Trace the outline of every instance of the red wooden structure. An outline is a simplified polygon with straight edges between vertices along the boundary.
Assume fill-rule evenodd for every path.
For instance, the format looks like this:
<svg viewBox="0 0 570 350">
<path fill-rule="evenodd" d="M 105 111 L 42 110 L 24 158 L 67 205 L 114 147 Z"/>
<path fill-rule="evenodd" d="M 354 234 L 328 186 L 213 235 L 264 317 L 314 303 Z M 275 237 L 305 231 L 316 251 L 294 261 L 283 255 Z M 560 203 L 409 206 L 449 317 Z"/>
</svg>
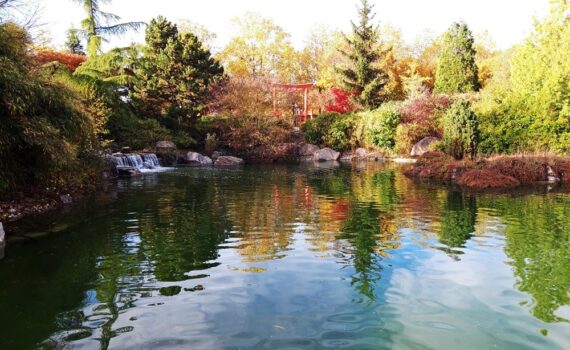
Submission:
<svg viewBox="0 0 570 350">
<path fill-rule="evenodd" d="M 299 124 L 301 125 L 310 118 L 312 118 L 312 115 L 309 115 L 309 109 L 308 92 L 310 88 L 314 87 L 315 84 L 309 83 L 307 84 L 272 84 L 273 90 L 273 111 L 275 116 L 279 115 L 278 114 L 277 109 L 277 89 L 294 90 L 303 90 L 304 97 L 303 101 L 303 110 L 299 117 Z"/>
</svg>

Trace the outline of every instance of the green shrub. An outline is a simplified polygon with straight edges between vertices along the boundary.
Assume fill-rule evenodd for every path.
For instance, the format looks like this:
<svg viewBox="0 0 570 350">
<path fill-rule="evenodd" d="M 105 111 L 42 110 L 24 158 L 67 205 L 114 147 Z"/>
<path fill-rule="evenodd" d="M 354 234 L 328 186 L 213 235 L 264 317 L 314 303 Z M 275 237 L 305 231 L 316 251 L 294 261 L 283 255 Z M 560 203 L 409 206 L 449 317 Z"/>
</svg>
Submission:
<svg viewBox="0 0 570 350">
<path fill-rule="evenodd" d="M 395 134 L 396 128 L 400 121 L 400 116 L 397 104 L 391 103 L 383 106 L 377 110 L 341 115 L 337 113 L 325 113 L 312 120 L 305 123 L 302 128 L 306 142 L 330 147 L 337 150 L 344 150 L 357 147 L 381 148 L 387 150 L 393 149 L 395 144 Z"/>
<path fill-rule="evenodd" d="M 98 100 L 89 100 L 92 90 L 88 87 L 83 91 L 64 79 L 60 79 L 55 66 L 53 75 L 37 69 L 30 69 L 26 48 L 27 42 L 25 31 L 12 24 L 2 24 L 0 30 L 0 194 L 10 194 L 20 190 L 32 190 L 37 186 L 48 188 L 78 187 L 90 182 L 96 174 L 99 165 L 95 154 L 99 145 L 96 137 L 102 133 L 100 121 L 105 120 L 106 109 L 101 106 Z"/>
<path fill-rule="evenodd" d="M 479 134 L 478 121 L 475 113 L 471 110 L 471 106 L 470 102 L 464 99 L 460 99 L 454 102 L 444 117 L 444 133 L 441 146 L 445 151 L 456 159 L 463 159 L 466 155 L 472 158 L 475 156 L 479 139 Z"/>
<path fill-rule="evenodd" d="M 395 139 L 396 129 L 399 124 L 401 119 L 397 104 L 393 103 L 387 103 L 378 109 L 373 111 L 361 113 L 361 118 L 360 122 L 365 124 L 364 140 L 363 144 L 368 146 L 381 148 L 387 150 L 392 150 L 395 145 Z"/>
<path fill-rule="evenodd" d="M 352 148 L 358 145 L 358 141 L 353 136 L 353 132 L 355 127 L 356 121 L 355 115 L 349 114 L 351 115 L 346 115 L 340 116 L 334 119 L 331 124 L 328 132 L 325 139 L 325 144 L 336 150 L 340 150 L 340 151 Z"/>
<path fill-rule="evenodd" d="M 169 140 L 173 137 L 168 130 L 161 126 L 157 120 L 153 119 L 140 119 L 131 113 L 117 113 L 110 118 L 107 124 L 109 131 L 108 137 L 112 140 L 117 148 L 128 146 L 136 150 L 150 147 L 160 140 Z"/>
<path fill-rule="evenodd" d="M 326 144 L 326 140 L 332 124 L 334 120 L 341 117 L 340 113 L 332 112 L 328 112 L 318 116 L 313 119 L 306 122 L 302 125 L 302 129 L 306 142 L 319 145 L 323 145 Z"/>
</svg>

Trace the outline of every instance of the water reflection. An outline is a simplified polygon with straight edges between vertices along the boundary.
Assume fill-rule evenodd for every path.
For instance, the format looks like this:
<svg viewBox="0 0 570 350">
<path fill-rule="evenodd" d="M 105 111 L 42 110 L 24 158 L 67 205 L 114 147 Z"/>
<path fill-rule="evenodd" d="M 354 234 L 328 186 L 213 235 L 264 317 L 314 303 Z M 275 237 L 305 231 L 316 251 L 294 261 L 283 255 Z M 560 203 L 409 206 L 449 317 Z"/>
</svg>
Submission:
<svg viewBox="0 0 570 350">
<path fill-rule="evenodd" d="M 0 348 L 153 348 L 157 347 L 230 348 L 389 348 L 397 344 L 402 348 L 440 348 L 456 341 L 471 349 L 498 346 L 502 348 L 570 347 L 570 197 L 563 194 L 537 195 L 475 195 L 436 186 L 417 184 L 403 176 L 399 166 L 364 163 L 353 166 L 264 166 L 241 169 L 183 169 L 168 173 L 148 174 L 136 181 L 121 181 L 102 199 L 78 208 L 49 226 L 63 227 L 58 234 L 13 248 L 0 264 Z"/>
</svg>

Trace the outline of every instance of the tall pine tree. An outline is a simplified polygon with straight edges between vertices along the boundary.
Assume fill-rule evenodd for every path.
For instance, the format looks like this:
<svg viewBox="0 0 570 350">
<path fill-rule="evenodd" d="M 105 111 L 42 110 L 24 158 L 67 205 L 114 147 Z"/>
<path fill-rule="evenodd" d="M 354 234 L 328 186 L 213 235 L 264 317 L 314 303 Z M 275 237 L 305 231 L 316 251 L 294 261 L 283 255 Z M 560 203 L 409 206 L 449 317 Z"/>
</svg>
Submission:
<svg viewBox="0 0 570 350">
<path fill-rule="evenodd" d="M 379 35 L 377 26 L 372 23 L 374 18 L 373 7 L 368 0 L 361 0 L 361 6 L 357 9 L 360 19 L 358 24 L 352 23 L 353 31 L 351 37 L 344 37 L 349 50 L 340 52 L 351 62 L 351 67 L 340 70 L 343 80 L 344 89 L 353 93 L 355 102 L 368 109 L 372 109 L 381 105 L 384 100 L 383 90 L 387 82 L 387 74 L 379 68 L 378 62 L 383 54 L 379 44 Z"/>
<path fill-rule="evenodd" d="M 175 130 L 181 126 L 188 126 L 202 115 L 206 103 L 211 97 L 210 89 L 214 83 L 223 77 L 224 70 L 220 63 L 212 57 L 211 53 L 193 33 L 179 33 L 177 26 L 168 21 L 163 16 L 152 20 L 146 30 L 146 46 L 144 50 L 144 56 L 138 60 L 135 72 L 137 79 L 132 96 L 143 112 L 149 116 L 157 119 L 166 127 Z"/>
<path fill-rule="evenodd" d="M 474 39 L 472 33 L 465 23 L 454 23 L 451 28 L 447 31 L 443 38 L 443 45 L 436 71 L 435 92 L 448 94 L 473 92 L 479 90 L 480 86 L 478 78 L 478 69 L 475 61 L 476 51 L 474 47 Z"/>
</svg>

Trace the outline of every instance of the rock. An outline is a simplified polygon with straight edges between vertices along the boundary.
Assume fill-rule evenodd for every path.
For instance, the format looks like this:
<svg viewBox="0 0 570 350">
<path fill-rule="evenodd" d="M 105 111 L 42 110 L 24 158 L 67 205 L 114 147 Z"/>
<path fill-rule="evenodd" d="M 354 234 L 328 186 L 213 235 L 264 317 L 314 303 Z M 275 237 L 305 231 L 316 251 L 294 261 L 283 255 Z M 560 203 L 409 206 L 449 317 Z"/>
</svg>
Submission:
<svg viewBox="0 0 570 350">
<path fill-rule="evenodd" d="M 216 161 L 217 159 L 218 158 L 225 155 L 223 152 L 219 151 L 214 151 L 212 154 L 211 158 L 214 160 L 212 161 Z"/>
<path fill-rule="evenodd" d="M 221 156 L 216 159 L 215 165 L 222 166 L 236 166 L 245 164 L 243 159 L 231 156 Z"/>
<path fill-rule="evenodd" d="M 208 157 L 195 152 L 188 152 L 185 159 L 187 163 L 191 164 L 206 165 L 212 165 L 213 163 L 212 159 Z"/>
<path fill-rule="evenodd" d="M 0 221 L 0 245 L 1 245 L 5 244 L 5 232 L 3 226 L 3 225 Z"/>
<path fill-rule="evenodd" d="M 121 153 L 126 154 L 131 153 L 131 148 L 129 147 L 122 147 L 121 149 Z"/>
<path fill-rule="evenodd" d="M 73 200 L 71 196 L 68 194 L 64 195 L 61 195 L 60 198 L 61 201 L 64 205 L 68 205 L 72 204 Z"/>
<path fill-rule="evenodd" d="M 133 177 L 140 176 L 141 172 L 136 168 L 129 166 L 117 166 L 117 172 L 119 177 Z"/>
<path fill-rule="evenodd" d="M 176 151 L 177 148 L 174 142 L 170 141 L 158 141 L 155 146 L 156 151 L 159 152 L 169 152 Z"/>
<path fill-rule="evenodd" d="M 5 231 L 4 231 L 2 223 L 0 221 L 0 258 L 1 260 L 4 256 L 5 240 Z"/>
<path fill-rule="evenodd" d="M 339 159 L 340 161 L 344 161 L 348 162 L 353 160 L 354 156 L 352 152 L 350 151 L 346 151 L 342 153 Z"/>
<path fill-rule="evenodd" d="M 365 148 L 357 148 L 354 153 L 354 157 L 355 156 L 358 158 L 365 158 L 367 156 L 368 152 Z"/>
<path fill-rule="evenodd" d="M 319 150 L 314 153 L 313 160 L 318 162 L 331 161 L 335 161 L 339 159 L 340 155 L 340 153 L 333 150 L 329 148 L 324 148 Z"/>
<path fill-rule="evenodd" d="M 421 156 L 430 151 L 430 145 L 435 142 L 439 142 L 439 139 L 435 137 L 425 137 L 425 138 L 421 140 L 413 146 L 412 150 L 411 151 L 411 156 Z"/>
<path fill-rule="evenodd" d="M 550 166 L 547 166 L 547 179 L 548 183 L 558 183 L 562 180 L 560 178 L 554 171 Z"/>
<path fill-rule="evenodd" d="M 320 149 L 318 146 L 311 144 L 304 144 L 300 147 L 299 151 L 299 155 L 302 156 L 313 156 L 315 152 L 316 152 Z"/>
</svg>

